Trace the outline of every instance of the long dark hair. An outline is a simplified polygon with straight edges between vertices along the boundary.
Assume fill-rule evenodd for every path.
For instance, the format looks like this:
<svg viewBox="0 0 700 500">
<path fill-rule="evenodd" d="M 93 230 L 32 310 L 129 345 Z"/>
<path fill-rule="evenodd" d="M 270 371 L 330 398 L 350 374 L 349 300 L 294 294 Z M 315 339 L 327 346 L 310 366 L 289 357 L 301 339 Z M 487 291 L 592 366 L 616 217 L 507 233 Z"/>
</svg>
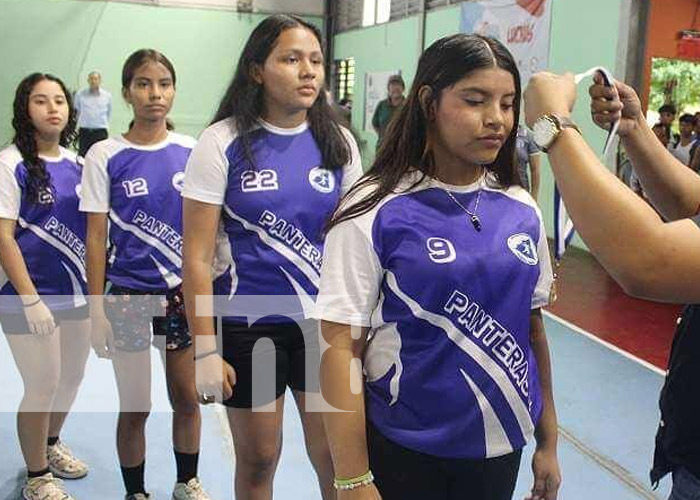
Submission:
<svg viewBox="0 0 700 500">
<path fill-rule="evenodd" d="M 441 39 L 432 44 L 421 56 L 411 90 L 398 115 L 390 122 L 372 167 L 358 183 L 345 196 L 346 200 L 367 187 L 373 187 L 370 195 L 346 206 L 342 202 L 328 225 L 328 229 L 341 222 L 361 215 L 373 209 L 382 199 L 395 190 L 404 176 L 414 168 L 424 173 L 416 183 L 421 183 L 425 176 L 435 177 L 436 169 L 431 154 L 425 154 L 428 132 L 428 121 L 426 111 L 432 103 L 439 103 L 443 90 L 452 86 L 475 70 L 496 66 L 510 72 L 514 78 L 516 94 L 513 104 L 514 124 L 518 124 L 521 95 L 520 78 L 516 63 L 507 49 L 497 40 L 489 37 L 471 34 L 456 34 Z M 515 164 L 515 153 L 517 126 L 514 126 L 494 162 L 485 167 L 494 174 L 499 187 L 507 187 L 520 183 Z M 420 90 L 426 86 L 432 90 L 427 106 L 421 105 Z"/>
<path fill-rule="evenodd" d="M 50 74 L 42 73 L 32 73 L 23 79 L 17 87 L 13 104 L 13 114 L 12 125 L 15 132 L 12 141 L 19 151 L 28 174 L 28 182 L 26 188 L 26 197 L 32 202 L 37 202 L 41 193 L 50 188 L 51 184 L 51 178 L 44 161 L 39 157 L 37 143 L 35 138 L 36 130 L 29 113 L 30 95 L 36 84 L 44 80 L 55 82 L 60 86 L 64 93 L 69 110 L 68 120 L 65 127 L 61 133 L 59 141 L 60 146 L 67 147 L 74 144 L 76 137 L 77 114 L 73 102 L 73 98 L 71 93 L 60 79 Z"/>
<path fill-rule="evenodd" d="M 130 55 L 125 62 L 122 69 L 121 82 L 123 91 L 129 88 L 137 70 L 146 63 L 159 63 L 166 67 L 171 74 L 174 87 L 176 83 L 176 73 L 173 65 L 167 57 L 159 51 L 152 49 L 139 49 Z"/>
<path fill-rule="evenodd" d="M 220 103 L 212 124 L 231 117 L 242 144 L 244 157 L 251 167 L 256 168 L 251 142 L 251 134 L 258 125 L 264 107 L 264 88 L 252 78 L 254 66 L 263 66 L 282 33 L 293 28 L 303 28 L 313 33 L 323 48 L 322 35 L 317 27 L 296 16 L 279 14 L 267 17 L 252 32 L 241 54 L 233 79 Z M 321 89 L 307 116 L 309 127 L 322 155 L 322 167 L 329 169 L 337 169 L 348 163 L 351 155 L 350 148 L 327 98 L 325 90 Z"/>
<path fill-rule="evenodd" d="M 172 78 L 173 86 L 176 86 L 176 74 L 173 63 L 162 53 L 154 49 L 139 49 L 131 54 L 124 63 L 122 70 L 121 80 L 123 93 L 128 89 L 135 75 L 136 71 L 146 63 L 161 63 L 170 73 Z M 167 130 L 171 131 L 175 128 L 173 122 L 168 118 L 166 118 L 166 126 Z M 133 129 L 134 121 L 132 119 L 128 126 L 128 130 Z"/>
</svg>

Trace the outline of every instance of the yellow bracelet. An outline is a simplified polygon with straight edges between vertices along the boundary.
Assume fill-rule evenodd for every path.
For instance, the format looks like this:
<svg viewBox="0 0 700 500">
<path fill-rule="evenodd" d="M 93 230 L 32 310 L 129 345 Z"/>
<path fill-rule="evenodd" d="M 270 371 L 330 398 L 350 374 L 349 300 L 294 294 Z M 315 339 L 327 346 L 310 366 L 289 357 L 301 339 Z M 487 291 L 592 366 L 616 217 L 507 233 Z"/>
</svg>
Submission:
<svg viewBox="0 0 700 500">
<path fill-rule="evenodd" d="M 354 489 L 358 487 L 366 486 L 374 482 L 374 477 L 372 471 L 368 470 L 367 472 L 359 476 L 352 478 L 334 478 L 334 486 L 336 490 L 350 490 Z"/>
</svg>

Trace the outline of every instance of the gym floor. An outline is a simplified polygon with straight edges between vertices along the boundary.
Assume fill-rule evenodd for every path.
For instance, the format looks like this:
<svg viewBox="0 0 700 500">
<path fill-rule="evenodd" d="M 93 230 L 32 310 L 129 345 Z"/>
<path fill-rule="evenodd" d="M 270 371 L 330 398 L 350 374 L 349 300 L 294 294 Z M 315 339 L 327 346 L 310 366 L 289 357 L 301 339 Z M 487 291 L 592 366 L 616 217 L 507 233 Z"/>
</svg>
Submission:
<svg viewBox="0 0 700 500">
<path fill-rule="evenodd" d="M 559 497 L 563 500 L 609 500 L 664 499 L 669 494 L 670 480 L 666 478 L 655 492 L 651 489 L 648 477 L 658 416 L 657 402 L 679 307 L 651 303 L 627 297 L 587 253 L 572 249 L 567 254 L 559 273 L 558 290 L 559 300 L 546 314 L 545 320 L 552 356 L 556 403 L 560 427 L 559 454 L 564 480 Z M 69 491 L 78 499 L 123 499 L 114 438 L 118 403 L 111 365 L 91 355 L 84 382 L 61 439 L 92 466 L 88 478 L 68 483 Z M 15 433 L 15 412 L 22 393 L 22 385 L 5 340 L 0 343 L 0 500 L 17 500 L 25 472 Z M 154 500 L 170 499 L 175 473 L 170 436 L 170 415 L 161 364 L 153 363 L 153 411 L 147 426 L 147 486 Z M 320 500 L 315 477 L 306 457 L 300 423 L 292 398 L 288 397 L 286 406 L 283 453 L 275 482 L 275 499 Z M 234 458 L 222 408 L 206 407 L 203 413 L 203 434 L 200 475 L 204 485 L 215 499 L 233 499 L 232 473 Z M 526 449 L 514 498 L 521 499 L 528 493 L 532 480 L 529 464 L 533 444 Z"/>
</svg>

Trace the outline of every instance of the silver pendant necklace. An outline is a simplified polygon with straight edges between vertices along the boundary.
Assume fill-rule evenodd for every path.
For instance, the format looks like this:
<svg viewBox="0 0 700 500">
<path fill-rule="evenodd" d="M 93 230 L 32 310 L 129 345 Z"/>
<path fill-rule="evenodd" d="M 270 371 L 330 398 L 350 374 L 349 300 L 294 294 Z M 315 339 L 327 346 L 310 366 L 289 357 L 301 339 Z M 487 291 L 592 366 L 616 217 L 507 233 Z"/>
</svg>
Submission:
<svg viewBox="0 0 700 500">
<path fill-rule="evenodd" d="M 463 210 L 469 217 L 470 222 L 474 227 L 477 232 L 481 232 L 482 226 L 481 221 L 477 214 L 481 194 L 482 190 L 480 188 L 477 193 L 476 200 L 473 212 L 469 210 L 449 191 L 443 188 L 443 190 L 453 202 Z"/>
</svg>

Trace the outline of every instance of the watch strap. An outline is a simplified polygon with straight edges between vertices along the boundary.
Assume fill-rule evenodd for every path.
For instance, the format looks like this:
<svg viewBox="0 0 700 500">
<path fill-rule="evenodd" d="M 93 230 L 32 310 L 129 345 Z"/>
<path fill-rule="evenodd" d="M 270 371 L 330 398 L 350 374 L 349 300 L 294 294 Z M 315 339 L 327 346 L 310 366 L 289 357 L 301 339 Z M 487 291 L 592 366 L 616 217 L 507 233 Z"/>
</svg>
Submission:
<svg viewBox="0 0 700 500">
<path fill-rule="evenodd" d="M 546 118 L 554 124 L 557 129 L 557 133 L 552 139 L 546 147 L 542 147 L 540 148 L 543 152 L 547 153 L 556 142 L 564 128 L 571 128 L 575 130 L 582 135 L 580 128 L 576 124 L 570 117 L 565 116 L 561 116 L 554 113 L 548 113 L 542 116 Z"/>
</svg>

